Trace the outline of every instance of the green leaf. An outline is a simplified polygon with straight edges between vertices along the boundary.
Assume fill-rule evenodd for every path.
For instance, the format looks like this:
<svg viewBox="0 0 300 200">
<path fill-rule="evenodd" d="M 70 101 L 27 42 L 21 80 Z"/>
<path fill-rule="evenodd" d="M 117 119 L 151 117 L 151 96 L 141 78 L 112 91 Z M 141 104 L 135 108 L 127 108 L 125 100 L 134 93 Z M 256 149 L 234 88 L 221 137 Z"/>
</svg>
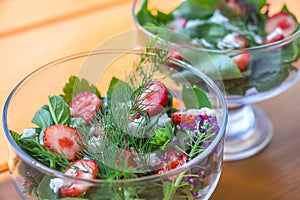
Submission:
<svg viewBox="0 0 300 200">
<path fill-rule="evenodd" d="M 38 187 L 37 192 L 39 200 L 56 200 L 58 196 L 58 193 L 54 193 L 54 192 L 49 186 L 51 178 L 52 179 L 51 177 L 46 175 L 41 181 Z"/>
<path fill-rule="evenodd" d="M 53 120 L 54 121 L 56 125 L 57 124 L 69 125 L 71 116 L 69 105 L 67 104 L 61 96 L 51 96 L 53 97 L 49 97 L 49 110 Z"/>
<path fill-rule="evenodd" d="M 200 22 L 196 24 L 184 29 L 178 31 L 181 33 L 192 38 L 196 38 L 200 39 L 203 38 L 207 41 L 211 43 L 216 43 L 225 37 L 229 32 L 226 28 L 226 27 L 220 24 L 213 23 L 209 22 L 199 21 Z"/>
<path fill-rule="evenodd" d="M 107 100 L 110 105 L 111 101 L 124 102 L 128 102 L 130 99 L 133 92 L 132 88 L 125 82 L 113 77 L 110 83 L 110 85 L 107 94 Z"/>
<path fill-rule="evenodd" d="M 164 124 L 166 126 L 164 127 L 156 128 L 155 133 L 152 137 L 151 136 L 150 143 L 156 146 L 160 146 L 163 150 L 164 149 L 166 145 L 172 141 L 174 137 L 174 130 L 172 124 L 169 122 Z"/>
<path fill-rule="evenodd" d="M 299 58 L 300 54 L 300 45 L 299 47 L 298 43 L 300 40 L 300 39 L 298 39 L 282 47 L 281 59 L 283 63 L 290 63 L 295 61 Z"/>
<path fill-rule="evenodd" d="M 148 4 L 148 0 L 144 0 L 139 11 L 137 12 L 136 17 L 140 24 L 142 25 L 153 24 L 158 25 L 161 23 L 166 23 L 170 21 L 174 18 L 172 14 L 173 13 L 165 13 L 155 10 L 156 14 L 157 15 L 152 14 L 152 11 L 149 9 Z"/>
<path fill-rule="evenodd" d="M 247 3 L 256 8 L 259 10 L 264 6 L 266 5 L 266 0 L 242 0 L 242 2 Z"/>
<path fill-rule="evenodd" d="M 182 98 L 185 105 L 187 109 L 199 109 L 204 107 L 211 108 L 212 108 L 212 106 L 205 92 L 199 88 L 187 88 L 185 85 L 183 88 L 182 94 Z"/>
<path fill-rule="evenodd" d="M 208 53 L 205 51 L 198 50 L 200 51 L 193 49 L 185 49 L 180 51 L 180 52 L 182 56 L 187 62 L 191 64 L 199 70 L 210 77 L 214 80 L 221 80 L 241 78 L 243 77 L 243 75 L 240 71 L 236 65 L 229 56 L 224 55 L 216 53 Z"/>
<path fill-rule="evenodd" d="M 91 92 L 95 94 L 100 98 L 101 98 L 100 92 L 98 90 L 94 85 L 90 84 L 89 83 L 87 80 L 78 78 L 79 77 L 74 76 L 70 76 L 69 81 L 70 82 L 66 83 L 63 89 L 64 94 L 62 95 L 61 95 L 67 104 L 70 104 L 73 98 L 73 97 L 82 92 L 87 92 L 85 91 Z"/>
<path fill-rule="evenodd" d="M 53 122 L 51 114 L 49 110 L 49 107 L 47 106 L 43 106 L 42 108 L 37 111 L 32 119 L 32 122 L 38 126 L 39 128 L 43 129 L 49 126 L 53 125 Z"/>
<path fill-rule="evenodd" d="M 187 19 L 194 19 L 201 18 L 199 19 L 207 18 L 211 16 L 215 10 L 217 5 L 217 0 L 200 0 L 202 1 L 196 0 L 185 0 L 177 9 L 175 9 L 180 11 L 182 16 Z"/>
<path fill-rule="evenodd" d="M 10 133 L 12 137 L 17 144 L 19 144 L 19 141 L 21 138 L 20 134 L 14 131 L 10 130 Z"/>
</svg>

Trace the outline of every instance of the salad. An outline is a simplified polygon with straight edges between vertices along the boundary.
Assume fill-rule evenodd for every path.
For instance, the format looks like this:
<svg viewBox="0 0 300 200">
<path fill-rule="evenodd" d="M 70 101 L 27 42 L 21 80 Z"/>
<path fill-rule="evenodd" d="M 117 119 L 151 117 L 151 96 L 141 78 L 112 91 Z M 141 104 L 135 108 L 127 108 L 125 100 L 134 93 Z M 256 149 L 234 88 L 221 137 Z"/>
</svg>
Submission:
<svg viewBox="0 0 300 200">
<path fill-rule="evenodd" d="M 155 72 L 157 64 L 145 68 L 139 65 L 124 79 L 112 78 L 106 95 L 101 94 L 96 86 L 91 84 L 87 80 L 75 76 L 71 76 L 59 95 L 50 95 L 47 102 L 38 110 L 32 118 L 33 127 L 25 128 L 21 134 L 11 130 L 10 132 L 19 147 L 39 163 L 63 173 L 68 177 L 63 178 L 46 175 L 35 169 L 24 162 L 18 163 L 19 173 L 24 177 L 23 192 L 34 196 L 38 199 L 159 199 L 189 199 L 200 198 L 206 195 L 210 188 L 210 182 L 216 178 L 220 172 L 220 160 L 222 156 L 217 147 L 213 149 L 210 156 L 200 162 L 174 174 L 157 178 L 158 175 L 163 175 L 188 163 L 208 148 L 220 131 L 219 123 L 217 119 L 217 110 L 213 109 L 212 105 L 205 91 L 199 88 L 185 85 L 181 89 L 182 103 L 172 92 L 164 82 L 166 77 L 157 78 Z M 128 180 L 133 180 L 150 176 L 156 177 L 157 181 L 134 184 L 130 182 L 118 183 L 113 181 Z M 97 185 L 94 181 L 103 180 Z M 94 180 L 90 182 L 86 180 Z"/>
<path fill-rule="evenodd" d="M 290 74 L 296 71 L 295 63 L 299 58 L 299 51 L 300 45 L 299 38 L 285 43 L 273 48 L 266 48 L 274 43 L 278 44 L 288 38 L 292 35 L 300 32 L 300 26 L 295 16 L 291 13 L 285 4 L 280 11 L 271 15 L 269 11 L 272 5 L 267 3 L 266 0 L 259 1 L 253 0 L 187 0 L 182 2 L 179 6 L 167 13 L 150 8 L 150 0 L 145 0 L 135 16 L 138 24 L 151 33 L 156 34 L 158 29 L 165 29 L 182 34 L 190 38 L 190 45 L 194 50 L 179 50 L 180 56 L 176 57 L 191 63 L 210 76 L 211 78 L 216 79 L 215 74 L 210 69 L 213 64 L 221 75 L 227 93 L 231 95 L 247 95 L 249 90 L 259 92 L 267 91 L 281 85 L 282 82 L 288 78 Z M 205 53 L 201 49 L 207 50 Z"/>
</svg>

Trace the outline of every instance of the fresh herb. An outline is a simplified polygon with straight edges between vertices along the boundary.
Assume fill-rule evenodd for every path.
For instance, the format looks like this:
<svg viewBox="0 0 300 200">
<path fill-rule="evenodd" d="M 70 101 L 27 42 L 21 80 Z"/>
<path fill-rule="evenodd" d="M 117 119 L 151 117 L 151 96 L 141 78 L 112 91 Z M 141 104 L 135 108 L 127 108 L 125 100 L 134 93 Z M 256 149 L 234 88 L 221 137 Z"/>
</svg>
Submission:
<svg viewBox="0 0 300 200">
<path fill-rule="evenodd" d="M 81 80 L 80 78 L 75 76 L 71 76 L 68 83 L 66 83 L 63 89 L 64 94 L 62 95 L 61 95 L 67 104 L 70 104 L 73 98 L 74 97 L 78 94 L 82 92 L 88 91 L 94 93 L 99 97 L 101 97 L 100 93 L 96 87 L 88 82 L 87 80 L 83 78 Z"/>
<path fill-rule="evenodd" d="M 198 88 L 187 88 L 185 85 L 183 88 L 182 95 L 183 101 L 187 109 L 191 109 L 194 108 L 198 109 L 206 107 L 208 108 L 212 108 L 211 102 L 209 100 L 205 92 L 202 90 Z"/>
</svg>

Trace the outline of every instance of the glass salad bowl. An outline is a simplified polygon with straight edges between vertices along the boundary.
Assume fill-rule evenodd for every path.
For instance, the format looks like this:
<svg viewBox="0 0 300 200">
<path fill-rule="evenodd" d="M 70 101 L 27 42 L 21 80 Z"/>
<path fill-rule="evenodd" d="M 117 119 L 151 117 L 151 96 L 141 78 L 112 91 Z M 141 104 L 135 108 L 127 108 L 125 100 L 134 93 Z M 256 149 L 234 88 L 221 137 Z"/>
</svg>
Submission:
<svg viewBox="0 0 300 200">
<path fill-rule="evenodd" d="M 211 79 L 188 64 L 171 58 L 168 52 L 150 47 L 143 50 L 97 50 L 90 52 L 80 53 L 59 59 L 41 67 L 24 78 L 13 90 L 6 101 L 3 114 L 3 124 L 9 148 L 9 169 L 16 188 L 23 199 L 150 199 L 208 199 L 213 192 L 219 180 L 222 165 L 224 137 L 227 120 L 227 107 L 224 95 Z M 193 79 L 185 75 L 185 71 L 194 74 Z"/>
<path fill-rule="evenodd" d="M 273 1 L 227 0 L 200 1 L 188 0 L 184 1 L 180 0 L 172 2 L 168 1 L 146 0 L 135 0 L 132 11 L 135 23 L 141 31 L 140 38 L 150 38 L 156 35 L 163 41 L 168 41 L 170 48 L 176 49 L 177 53 L 174 57 L 191 64 L 215 81 L 223 81 L 226 95 L 226 99 L 229 111 L 229 118 L 226 133 L 224 152 L 224 160 L 238 160 L 247 158 L 256 154 L 264 148 L 270 142 L 273 135 L 273 126 L 267 115 L 255 104 L 280 94 L 295 84 L 299 78 L 300 56 L 300 35 L 299 14 L 299 6 L 294 5 L 295 1 L 287 1 L 282 5 Z M 214 76 L 218 70 L 221 76 Z"/>
</svg>

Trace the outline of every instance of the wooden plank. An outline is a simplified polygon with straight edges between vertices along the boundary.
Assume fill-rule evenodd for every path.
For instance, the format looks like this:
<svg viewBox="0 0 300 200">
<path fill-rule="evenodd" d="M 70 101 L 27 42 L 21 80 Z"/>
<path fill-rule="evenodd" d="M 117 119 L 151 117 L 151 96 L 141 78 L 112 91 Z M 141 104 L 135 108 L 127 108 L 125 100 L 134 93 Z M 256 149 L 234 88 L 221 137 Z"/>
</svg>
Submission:
<svg viewBox="0 0 300 200">
<path fill-rule="evenodd" d="M 41 66 L 53 60 L 72 54 L 80 52 L 92 50 L 104 41 L 122 32 L 131 30 L 134 26 L 132 21 L 131 12 L 132 1 L 128 1 L 105 9 L 100 12 L 94 12 L 54 23 L 25 31 L 20 34 L 16 34 L 0 39 L 0 52 L 1 58 L 0 77 L 0 105 L 2 109 L 5 101 L 5 100 L 12 88 L 27 74 Z M 5 151 L 6 147 L 2 137 L 0 138 L 0 167 L 6 168 L 6 162 L 8 155 Z M 3 132 L 1 128 L 1 136 Z"/>
<path fill-rule="evenodd" d="M 1 3 L 0 22 L 1 26 L 0 31 L 0 37 L 7 37 L 12 35 L 18 33 L 31 29 L 36 28 L 50 24 L 60 22 L 64 20 L 68 20 L 71 18 L 75 18 L 87 14 L 94 12 L 101 12 L 106 9 L 109 9 L 115 6 L 119 6 L 125 3 L 133 2 L 129 0 L 88 0 L 90 1 L 82 0 L 55 0 L 49 1 L 27 0 L 15 0 L 13 1 L 2 1 Z"/>
</svg>

